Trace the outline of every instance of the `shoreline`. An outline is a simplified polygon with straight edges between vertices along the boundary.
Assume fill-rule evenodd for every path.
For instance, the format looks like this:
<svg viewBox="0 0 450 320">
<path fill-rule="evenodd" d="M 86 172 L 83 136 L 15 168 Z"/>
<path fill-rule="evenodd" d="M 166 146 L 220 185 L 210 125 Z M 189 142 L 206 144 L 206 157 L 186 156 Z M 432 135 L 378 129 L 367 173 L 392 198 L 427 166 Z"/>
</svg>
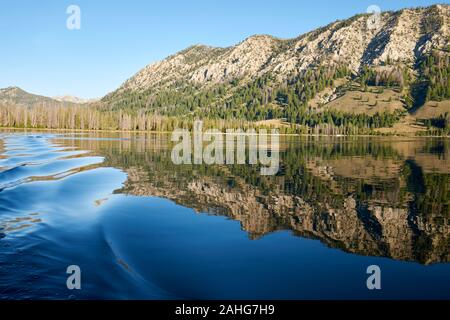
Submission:
<svg viewBox="0 0 450 320">
<path fill-rule="evenodd" d="M 0 127 L 0 131 L 6 130 L 21 131 L 49 132 L 63 132 L 86 133 L 121 133 L 144 134 L 169 134 L 173 131 L 147 131 L 125 130 L 110 130 L 100 129 L 96 130 L 78 129 L 61 129 L 39 128 L 27 128 L 5 127 Z M 345 135 L 339 134 L 341 135 L 309 134 L 295 134 L 279 133 L 278 136 L 287 136 L 310 137 L 334 137 L 338 138 L 345 137 L 367 137 L 390 138 L 439 138 L 450 139 L 450 135 L 444 136 L 432 136 L 428 135 L 424 136 L 408 135 L 391 134 L 387 135 L 366 135 L 368 134 Z M 225 131 L 223 134 L 227 134 Z M 267 135 L 273 135 L 272 133 Z"/>
</svg>

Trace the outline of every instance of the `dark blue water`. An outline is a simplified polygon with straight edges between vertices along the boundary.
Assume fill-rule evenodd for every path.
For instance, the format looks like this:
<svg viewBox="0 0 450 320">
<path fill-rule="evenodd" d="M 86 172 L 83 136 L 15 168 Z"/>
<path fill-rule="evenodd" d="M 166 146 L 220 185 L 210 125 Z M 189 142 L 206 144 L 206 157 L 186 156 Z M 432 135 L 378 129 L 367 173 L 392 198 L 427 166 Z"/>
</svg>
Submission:
<svg viewBox="0 0 450 320">
<path fill-rule="evenodd" d="M 127 136 L 24 134 L 3 133 L 0 140 L 0 299 L 408 299 L 450 298 L 449 229 L 449 150 L 447 141 L 429 140 L 380 141 L 368 139 L 309 140 L 287 137 L 282 149 L 282 169 L 278 176 L 262 178 L 258 169 L 239 166 L 176 166 L 171 163 L 168 137 L 155 135 Z M 368 291 L 366 268 L 371 265 L 380 265 L 382 290 Z M 68 290 L 66 269 L 70 264 L 81 267 L 81 290 Z"/>
</svg>

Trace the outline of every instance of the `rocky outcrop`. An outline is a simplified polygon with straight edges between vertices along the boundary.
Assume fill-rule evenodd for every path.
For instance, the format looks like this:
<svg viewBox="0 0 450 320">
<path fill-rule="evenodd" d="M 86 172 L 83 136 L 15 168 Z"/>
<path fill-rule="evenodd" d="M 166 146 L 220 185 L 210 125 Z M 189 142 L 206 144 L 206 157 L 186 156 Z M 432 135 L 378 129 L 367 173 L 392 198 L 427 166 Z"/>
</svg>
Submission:
<svg viewBox="0 0 450 320">
<path fill-rule="evenodd" d="M 449 44 L 449 29 L 450 10 L 448 5 L 437 5 L 427 8 L 409 9 L 381 14 L 379 21 L 372 28 L 368 24 L 369 15 L 359 15 L 344 21 L 338 21 L 294 39 L 283 40 L 265 35 L 252 36 L 235 46 L 224 48 L 215 48 L 199 45 L 191 47 L 164 60 L 149 65 L 125 82 L 113 95 L 129 90 L 139 91 L 156 90 L 179 81 L 185 81 L 202 86 L 238 79 L 253 79 L 268 73 L 275 75 L 280 81 L 286 80 L 290 75 L 303 72 L 309 68 L 324 65 L 344 64 L 356 73 L 365 65 L 377 66 L 384 65 L 388 60 L 401 62 L 412 66 L 416 60 L 434 49 L 446 49 Z"/>
</svg>

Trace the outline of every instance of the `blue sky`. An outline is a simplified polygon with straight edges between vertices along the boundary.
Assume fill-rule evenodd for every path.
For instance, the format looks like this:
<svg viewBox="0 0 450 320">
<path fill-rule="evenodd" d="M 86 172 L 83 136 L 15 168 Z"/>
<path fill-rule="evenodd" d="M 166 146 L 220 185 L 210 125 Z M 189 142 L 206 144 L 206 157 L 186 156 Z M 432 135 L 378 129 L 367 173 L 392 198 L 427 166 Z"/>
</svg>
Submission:
<svg viewBox="0 0 450 320">
<path fill-rule="evenodd" d="M 378 5 L 383 11 L 409 7 L 424 6 L 447 1 L 405 0 L 345 0 L 337 1 L 317 0 L 313 1 L 293 0 L 188 0 L 181 1 L 143 0 L 38 0 L 0 0 L 0 88 L 15 85 L 30 92 L 50 96 L 69 94 L 85 98 L 100 97 L 118 87 L 121 83 L 147 64 L 164 58 L 191 45 L 200 43 L 215 46 L 230 46 L 253 34 L 269 34 L 283 38 L 293 37 L 338 19 L 343 19 L 365 11 L 372 4 Z M 81 8 L 81 30 L 68 30 L 66 26 L 66 8 L 73 3 Z"/>
</svg>

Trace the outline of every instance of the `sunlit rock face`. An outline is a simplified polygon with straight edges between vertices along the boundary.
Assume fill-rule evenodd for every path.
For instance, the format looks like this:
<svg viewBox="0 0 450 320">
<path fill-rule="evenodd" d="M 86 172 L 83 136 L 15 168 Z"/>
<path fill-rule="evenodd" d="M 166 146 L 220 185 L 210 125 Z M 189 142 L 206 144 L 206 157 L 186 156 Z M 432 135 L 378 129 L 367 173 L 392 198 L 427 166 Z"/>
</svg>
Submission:
<svg viewBox="0 0 450 320">
<path fill-rule="evenodd" d="M 177 53 L 162 61 L 150 64 L 126 81 L 112 96 L 119 95 L 127 90 L 136 91 L 152 90 L 166 87 L 180 81 L 188 81 L 200 86 L 206 86 L 236 79 L 253 79 L 269 73 L 282 81 L 296 73 L 300 73 L 314 66 L 344 64 L 356 73 L 364 66 L 383 66 L 388 60 L 401 62 L 411 66 L 418 58 L 429 53 L 433 49 L 439 49 L 448 46 L 450 10 L 448 5 L 437 5 L 426 8 L 406 9 L 395 12 L 383 12 L 375 28 L 368 27 L 368 15 L 359 15 L 343 21 L 338 21 L 293 39 L 278 39 L 268 35 L 254 35 L 236 45 L 225 48 L 216 48 L 203 45 L 195 45 Z"/>
</svg>

